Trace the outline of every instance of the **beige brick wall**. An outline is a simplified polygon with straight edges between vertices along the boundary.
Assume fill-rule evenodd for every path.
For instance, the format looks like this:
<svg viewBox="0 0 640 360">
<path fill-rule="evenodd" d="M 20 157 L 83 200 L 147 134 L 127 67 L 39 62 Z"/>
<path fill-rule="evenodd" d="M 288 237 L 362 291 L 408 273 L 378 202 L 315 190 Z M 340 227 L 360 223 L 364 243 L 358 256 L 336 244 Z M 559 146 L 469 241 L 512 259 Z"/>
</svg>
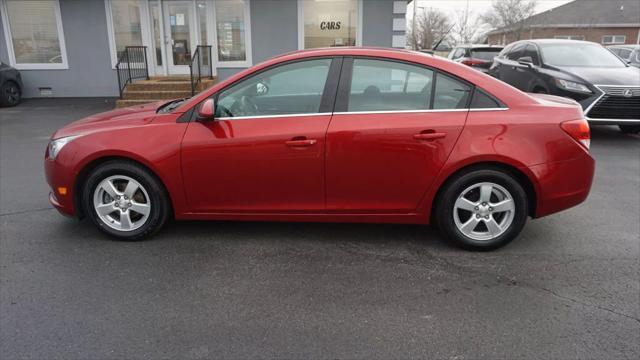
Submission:
<svg viewBox="0 0 640 360">
<path fill-rule="evenodd" d="M 600 43 L 602 44 L 602 37 L 606 35 L 624 35 L 626 44 L 638 44 L 639 27 L 627 28 L 535 28 L 522 33 L 520 40 L 528 39 L 553 38 L 556 36 L 584 36 L 584 40 Z M 488 40 L 489 44 L 507 44 L 517 40 L 516 34 L 497 34 L 489 35 Z"/>
</svg>

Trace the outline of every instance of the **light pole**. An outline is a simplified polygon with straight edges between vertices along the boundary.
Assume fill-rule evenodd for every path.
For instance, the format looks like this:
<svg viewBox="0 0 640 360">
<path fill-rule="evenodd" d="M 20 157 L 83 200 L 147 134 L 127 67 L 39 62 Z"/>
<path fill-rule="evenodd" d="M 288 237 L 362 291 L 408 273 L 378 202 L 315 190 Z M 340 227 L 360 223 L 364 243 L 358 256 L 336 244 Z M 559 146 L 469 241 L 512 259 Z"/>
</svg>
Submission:
<svg viewBox="0 0 640 360">
<path fill-rule="evenodd" d="M 416 17 L 417 11 L 420 7 L 420 9 L 425 9 L 426 7 L 417 5 L 417 0 L 413 0 L 413 4 L 412 25 L 412 31 L 413 45 L 414 49 L 412 50 L 420 50 L 417 42 L 416 29 Z"/>
</svg>

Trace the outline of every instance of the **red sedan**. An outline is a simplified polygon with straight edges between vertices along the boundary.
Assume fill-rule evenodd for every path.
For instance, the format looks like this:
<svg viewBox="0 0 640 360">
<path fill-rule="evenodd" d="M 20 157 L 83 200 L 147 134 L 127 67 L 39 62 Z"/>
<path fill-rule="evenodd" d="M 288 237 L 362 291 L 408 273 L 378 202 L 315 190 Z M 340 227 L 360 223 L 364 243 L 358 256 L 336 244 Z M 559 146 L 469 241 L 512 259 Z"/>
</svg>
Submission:
<svg viewBox="0 0 640 360">
<path fill-rule="evenodd" d="M 190 99 L 127 108 L 91 116 L 56 131 L 46 152 L 45 173 L 51 188 L 50 201 L 62 214 L 89 218 L 101 230 L 124 240 L 138 240 L 157 232 L 168 219 L 310 221 L 337 222 L 436 223 L 447 237 L 466 248 L 487 249 L 504 245 L 520 233 L 528 217 L 537 218 L 580 204 L 588 196 L 594 172 L 594 161 L 589 152 L 590 131 L 578 104 L 572 100 L 546 95 L 526 94 L 489 76 L 448 60 L 410 51 L 360 48 L 331 48 L 297 52 L 277 57 L 244 71 Z"/>
</svg>

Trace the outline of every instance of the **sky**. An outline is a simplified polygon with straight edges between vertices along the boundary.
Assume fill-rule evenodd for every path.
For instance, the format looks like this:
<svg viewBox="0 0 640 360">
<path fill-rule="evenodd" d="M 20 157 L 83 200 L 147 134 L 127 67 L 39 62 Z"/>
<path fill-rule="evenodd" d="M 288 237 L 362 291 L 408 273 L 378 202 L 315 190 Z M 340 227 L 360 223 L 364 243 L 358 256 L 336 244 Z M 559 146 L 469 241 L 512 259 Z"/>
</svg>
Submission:
<svg viewBox="0 0 640 360">
<path fill-rule="evenodd" d="M 453 21 L 456 11 L 463 11 L 466 7 L 468 2 L 470 12 L 474 17 L 484 13 L 491 8 L 492 0 L 417 0 L 417 6 L 427 8 L 431 7 L 445 12 Z M 539 13 L 554 8 L 572 1 L 573 0 L 537 0 L 536 13 Z M 413 3 L 409 3 L 407 9 L 407 23 L 409 24 L 413 14 Z M 418 13 L 427 10 L 418 8 Z"/>
</svg>

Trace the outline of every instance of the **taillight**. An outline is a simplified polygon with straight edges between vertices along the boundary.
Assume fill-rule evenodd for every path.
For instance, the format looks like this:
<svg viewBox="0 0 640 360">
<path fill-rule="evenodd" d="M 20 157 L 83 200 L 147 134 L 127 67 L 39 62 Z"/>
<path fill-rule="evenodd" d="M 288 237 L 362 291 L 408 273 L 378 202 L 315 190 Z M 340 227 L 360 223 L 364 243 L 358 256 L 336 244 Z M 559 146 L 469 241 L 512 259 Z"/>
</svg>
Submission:
<svg viewBox="0 0 640 360">
<path fill-rule="evenodd" d="M 466 65 L 471 66 L 483 64 L 487 61 L 475 59 L 464 59 L 466 60 L 462 60 L 461 63 Z"/>
<path fill-rule="evenodd" d="M 567 121 L 560 124 L 561 128 L 573 138 L 580 143 L 588 150 L 590 146 L 590 131 L 589 126 L 587 121 L 583 119 L 577 120 Z"/>
</svg>

